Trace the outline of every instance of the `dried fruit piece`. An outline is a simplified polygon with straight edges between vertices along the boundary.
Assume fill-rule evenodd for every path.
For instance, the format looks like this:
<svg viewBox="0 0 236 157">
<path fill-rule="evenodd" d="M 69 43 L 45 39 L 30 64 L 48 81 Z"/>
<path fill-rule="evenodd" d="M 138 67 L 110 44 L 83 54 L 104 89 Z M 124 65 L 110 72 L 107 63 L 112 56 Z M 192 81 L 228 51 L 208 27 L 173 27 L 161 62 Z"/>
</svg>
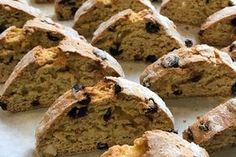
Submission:
<svg viewBox="0 0 236 157">
<path fill-rule="evenodd" d="M 146 23 L 146 27 L 145 27 L 147 32 L 150 33 L 155 33 L 159 31 L 160 31 L 160 27 L 159 24 L 151 22 L 147 22 L 149 23 Z"/>
<path fill-rule="evenodd" d="M 174 68 L 179 67 L 179 56 L 178 56 L 174 54 L 170 54 L 165 56 L 163 61 L 162 64 L 165 68 L 169 68 L 173 67 Z"/>
</svg>

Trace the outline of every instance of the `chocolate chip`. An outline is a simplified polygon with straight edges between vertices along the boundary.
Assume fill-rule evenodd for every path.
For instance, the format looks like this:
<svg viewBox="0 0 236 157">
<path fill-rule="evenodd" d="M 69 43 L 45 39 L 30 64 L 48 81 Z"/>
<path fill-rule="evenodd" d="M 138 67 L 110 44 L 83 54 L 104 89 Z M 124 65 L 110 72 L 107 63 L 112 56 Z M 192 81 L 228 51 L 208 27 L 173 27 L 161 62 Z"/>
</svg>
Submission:
<svg viewBox="0 0 236 157">
<path fill-rule="evenodd" d="M 83 89 L 84 89 L 84 86 L 83 86 L 79 84 L 75 84 L 72 88 L 73 92 L 77 93 L 78 92 Z"/>
<path fill-rule="evenodd" d="M 166 55 L 163 60 L 162 65 L 166 68 L 171 68 L 169 67 L 174 68 L 180 67 L 179 66 L 179 61 L 180 59 L 178 58 L 180 57 L 175 54 L 168 54 L 170 55 Z"/>
<path fill-rule="evenodd" d="M 78 107 L 74 107 L 69 111 L 68 116 L 75 119 L 75 118 L 79 118 L 83 117 L 87 115 L 88 109 L 87 107 L 83 107 L 79 108 Z"/>
<path fill-rule="evenodd" d="M 200 30 L 198 34 L 201 36 L 203 35 L 204 31 L 205 30 Z"/>
<path fill-rule="evenodd" d="M 210 130 L 209 127 L 209 121 L 207 122 L 203 123 L 205 122 L 201 122 L 200 126 L 199 124 L 199 129 L 203 131 L 209 131 Z"/>
<path fill-rule="evenodd" d="M 122 87 L 117 83 L 115 83 L 114 88 L 115 94 L 117 94 L 121 92 L 122 91 Z"/>
<path fill-rule="evenodd" d="M 158 109 L 157 104 L 154 100 L 153 98 L 149 98 L 149 101 L 151 101 L 153 105 L 146 109 L 145 110 L 145 114 L 152 114 L 156 113 Z"/>
<path fill-rule="evenodd" d="M 112 108 L 110 108 L 112 107 L 108 108 L 106 113 L 105 113 L 103 117 L 104 121 L 106 121 L 106 122 L 110 120 L 112 113 Z"/>
<path fill-rule="evenodd" d="M 54 41 L 59 41 L 60 39 L 58 37 L 54 36 L 50 33 L 47 33 L 47 36 L 49 40 Z"/>
<path fill-rule="evenodd" d="M 229 48 L 230 53 L 231 52 L 235 50 L 234 49 L 236 48 L 236 45 L 235 44 L 231 44 Z"/>
<path fill-rule="evenodd" d="M 159 31 L 160 29 L 159 23 L 158 25 L 156 22 L 156 24 L 152 22 L 148 22 L 147 24 L 146 22 L 146 27 L 145 27 L 147 32 L 150 33 L 155 33 Z"/>
<path fill-rule="evenodd" d="M 112 46 L 109 50 L 110 54 L 113 56 L 120 56 L 118 55 L 122 54 L 123 50 L 120 50 L 120 44 L 116 44 L 112 45 Z"/>
<path fill-rule="evenodd" d="M 196 82 L 200 81 L 202 77 L 202 73 L 193 73 L 190 79 L 191 82 Z"/>
<path fill-rule="evenodd" d="M 39 100 L 35 100 L 31 102 L 31 105 L 34 106 L 39 106 L 40 104 Z"/>
<path fill-rule="evenodd" d="M 190 127 L 189 127 L 187 131 L 187 137 L 188 141 L 194 141 L 193 133 Z"/>
<path fill-rule="evenodd" d="M 107 143 L 103 143 L 99 142 L 97 145 L 97 149 L 101 150 L 105 150 L 109 148 L 108 144 Z"/>
<path fill-rule="evenodd" d="M 2 109 L 3 110 L 7 110 L 7 104 L 3 102 L 0 102 L 0 106 Z"/>
<path fill-rule="evenodd" d="M 193 42 L 191 40 L 187 39 L 185 41 L 185 45 L 188 47 L 192 47 L 193 46 Z"/>
<path fill-rule="evenodd" d="M 96 48 L 93 52 L 94 55 L 95 53 L 95 55 L 103 60 L 107 60 L 106 54 L 101 50 L 97 49 Z"/>
<path fill-rule="evenodd" d="M 1 33 L 6 30 L 6 26 L 4 25 L 0 25 L 0 33 Z"/>
<path fill-rule="evenodd" d="M 236 83 L 232 86 L 231 90 L 233 95 L 236 95 Z"/>
<path fill-rule="evenodd" d="M 236 26 L 236 18 L 235 18 L 231 20 L 231 25 Z"/>
<path fill-rule="evenodd" d="M 75 15 L 75 14 L 78 9 L 78 7 L 73 7 L 69 10 L 71 10 L 71 14 L 74 15 Z"/>
<path fill-rule="evenodd" d="M 157 59 L 158 58 L 154 55 L 150 55 L 146 57 L 146 62 L 151 62 L 152 63 L 156 61 Z"/>
<path fill-rule="evenodd" d="M 87 94 L 86 94 L 84 99 L 78 102 L 79 104 L 84 105 L 88 105 L 91 101 L 91 97 Z"/>
</svg>

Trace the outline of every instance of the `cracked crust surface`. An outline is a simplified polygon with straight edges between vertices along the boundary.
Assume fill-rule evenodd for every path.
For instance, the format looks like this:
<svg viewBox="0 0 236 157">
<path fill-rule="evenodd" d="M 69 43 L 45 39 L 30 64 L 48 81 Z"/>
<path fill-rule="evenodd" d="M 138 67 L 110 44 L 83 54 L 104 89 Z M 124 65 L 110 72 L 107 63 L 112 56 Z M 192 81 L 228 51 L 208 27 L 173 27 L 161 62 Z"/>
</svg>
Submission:
<svg viewBox="0 0 236 157">
<path fill-rule="evenodd" d="M 101 24 L 98 29 L 94 32 L 94 36 L 92 40 L 92 45 L 93 45 L 107 51 L 114 56 L 120 59 L 129 60 L 142 60 L 147 61 L 151 58 L 158 58 L 165 54 L 174 49 L 179 48 L 184 46 L 181 35 L 176 31 L 176 27 L 173 22 L 157 13 L 156 11 L 152 12 L 148 10 L 144 10 L 136 13 L 130 9 L 118 13 L 112 17 L 107 21 Z"/>
<path fill-rule="evenodd" d="M 156 130 L 152 131 L 148 131 L 143 134 L 142 137 L 135 139 L 134 143 L 132 146 L 128 145 L 123 145 L 121 146 L 119 145 L 111 147 L 108 151 L 104 153 L 101 157 L 180 157 L 178 156 L 185 157 L 209 157 L 208 153 L 204 149 L 193 143 L 190 143 L 186 141 L 177 135 L 173 133 L 166 132 L 159 130 Z"/>
<path fill-rule="evenodd" d="M 121 78 L 107 77 L 104 80 L 92 87 L 86 87 L 76 91 L 74 88 L 63 95 L 51 106 L 43 118 L 36 132 L 36 149 L 41 156 L 62 156 L 101 149 L 101 147 L 97 147 L 98 143 L 103 143 L 103 146 L 106 145 L 105 149 L 110 146 L 117 144 L 131 143 L 136 138 L 142 135 L 148 129 L 155 129 L 172 130 L 174 121 L 173 117 L 163 101 L 157 95 L 146 88 L 136 83 Z M 68 114 L 75 109 L 79 109 L 78 116 Z M 83 107 L 87 107 L 87 114 L 80 115 Z M 91 98 L 85 103 L 80 103 L 84 100 L 88 100 L 84 98 Z M 65 139 L 64 139 L 66 135 L 70 135 Z M 108 115 L 106 111 L 110 111 Z M 75 132 L 79 132 L 76 136 Z"/>
<path fill-rule="evenodd" d="M 131 1 L 123 0 L 87 0 L 78 10 L 75 15 L 74 20 L 74 27 L 79 33 L 87 38 L 88 37 L 92 37 L 93 33 L 98 27 L 101 23 L 107 20 L 114 15 L 119 12 L 129 8 L 135 11 L 140 11 L 144 9 L 155 9 L 154 7 L 149 0 L 129 0 Z"/>
<path fill-rule="evenodd" d="M 172 20 L 176 22 L 194 25 L 200 26 L 209 16 L 218 11 L 226 7 L 231 6 L 236 4 L 234 0 L 200 0 L 196 1 L 188 0 L 164 0 L 161 5 L 161 9 L 160 11 L 162 15 L 166 16 Z"/>
<path fill-rule="evenodd" d="M 226 46 L 230 44 L 234 41 L 236 40 L 235 30 L 236 22 L 236 6 L 231 6 L 233 7 L 227 7 L 219 11 L 208 17 L 206 21 L 201 27 L 201 29 L 199 33 L 199 37 L 202 43 L 205 43 L 210 45 L 221 46 Z"/>
<path fill-rule="evenodd" d="M 162 57 L 157 61 L 151 65 L 147 67 L 141 75 L 140 82 L 145 86 L 158 93 L 162 97 L 174 97 L 197 96 L 229 96 L 235 93 L 234 88 L 236 80 L 235 78 L 236 74 L 236 68 L 230 56 L 226 53 L 212 47 L 205 45 L 199 45 L 189 48 L 182 48 L 173 51 Z"/>
<path fill-rule="evenodd" d="M 48 48 L 43 48 L 39 46 L 35 48 L 26 54 L 17 65 L 4 85 L 0 92 L 0 102 L 6 106 L 1 108 L 11 112 L 19 112 L 42 107 L 49 107 L 55 100 L 58 97 L 76 83 L 80 83 L 86 85 L 93 85 L 105 76 L 124 76 L 122 69 L 115 59 L 110 56 L 105 52 L 93 47 L 84 41 L 78 41 L 67 39 L 60 42 L 59 46 Z"/>
<path fill-rule="evenodd" d="M 221 150 L 223 147 L 234 145 L 236 142 L 236 99 L 232 99 L 220 105 L 210 111 L 197 119 L 189 128 L 184 131 L 183 136 L 186 140 L 197 143 L 198 144 L 205 148 L 210 153 Z"/>
</svg>

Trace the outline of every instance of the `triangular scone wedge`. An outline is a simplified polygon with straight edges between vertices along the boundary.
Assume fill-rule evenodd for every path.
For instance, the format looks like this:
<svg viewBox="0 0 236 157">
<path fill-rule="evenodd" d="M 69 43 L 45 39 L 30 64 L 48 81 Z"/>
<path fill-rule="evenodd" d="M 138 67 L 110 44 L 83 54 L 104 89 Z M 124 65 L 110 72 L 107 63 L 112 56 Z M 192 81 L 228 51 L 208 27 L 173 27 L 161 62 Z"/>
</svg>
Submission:
<svg viewBox="0 0 236 157">
<path fill-rule="evenodd" d="M 201 96 L 229 96 L 236 93 L 236 67 L 231 58 L 228 54 L 217 49 L 206 45 L 199 45 L 189 48 L 181 48 L 167 54 L 151 65 L 147 67 L 141 75 L 140 81 L 144 86 L 148 87 L 153 91 L 157 93 L 162 97 L 170 98 L 171 97 Z"/>
<path fill-rule="evenodd" d="M 101 24 L 94 34 L 92 41 L 92 45 L 93 45 L 107 51 L 112 55 L 120 59 L 127 60 L 141 60 L 153 62 L 158 58 L 167 53 L 173 50 L 184 46 L 184 44 L 179 33 L 176 31 L 175 26 L 171 21 L 157 13 L 153 13 L 148 10 L 144 10 L 138 13 L 133 12 L 130 8 L 121 12 L 117 14 L 112 17 L 107 21 Z"/>
<path fill-rule="evenodd" d="M 234 7 L 228 7 L 221 10 L 215 13 L 209 17 L 208 18 L 205 23 L 201 26 L 201 29 L 199 33 L 199 37 L 202 43 L 205 43 L 210 45 L 221 46 L 227 46 L 236 40 L 236 34 L 235 30 L 236 24 L 236 6 L 232 6 Z"/>
<path fill-rule="evenodd" d="M 162 4 L 161 5 L 160 13 L 165 16 L 166 16 L 175 22 L 188 24 L 200 26 L 209 16 L 218 11 L 226 7 L 236 5 L 235 0 L 186 0 L 163 0 Z"/>
<path fill-rule="evenodd" d="M 13 26 L 9 28 L 0 35 L 0 83 L 4 83 L 9 76 L 13 70 L 15 66 L 26 53 L 36 46 L 40 45 L 43 47 L 50 47 L 58 45 L 60 41 L 66 38 L 66 37 L 75 38 L 76 40 L 80 40 L 81 36 L 79 36 L 77 32 L 69 27 L 65 27 L 59 24 L 54 23 L 51 19 L 45 18 L 40 19 L 36 18 L 37 19 L 30 20 L 21 28 L 17 28 Z"/>
<path fill-rule="evenodd" d="M 4 31 L 6 29 L 11 26 L 22 27 L 26 22 L 27 21 L 36 17 L 39 17 L 40 15 L 40 10 L 32 7 L 23 1 L 7 0 L 1 0 L 0 3 L 0 33 Z"/>
<path fill-rule="evenodd" d="M 204 149 L 193 143 L 190 143 L 186 141 L 176 134 L 175 133 L 171 133 L 159 130 L 155 130 L 151 131 L 148 131 L 143 134 L 142 137 L 135 139 L 135 140 L 132 146 L 130 145 L 121 145 L 123 146 L 118 145 L 111 147 L 108 151 L 104 153 L 101 157 L 209 157 L 209 156 L 205 149 Z"/>
<path fill-rule="evenodd" d="M 107 20 L 111 17 L 119 12 L 127 9 L 131 9 L 137 12 L 138 12 L 144 9 L 155 9 L 154 7 L 149 0 L 87 0 L 78 10 L 75 15 L 74 20 L 74 27 L 79 33 L 80 34 L 86 37 L 92 37 L 93 33 L 98 27 L 101 23 Z"/>
<path fill-rule="evenodd" d="M 235 99 L 231 99 L 223 104 L 220 105 L 210 111 L 197 119 L 189 128 L 184 131 L 183 136 L 186 140 L 197 143 L 203 147 L 210 153 L 221 150 L 222 149 L 228 146 L 231 146 L 236 144 L 236 99 L 234 98 Z"/>
<path fill-rule="evenodd" d="M 48 107 L 61 95 L 69 89 L 76 83 L 80 83 L 84 85 L 94 85 L 105 76 L 124 76 L 123 72 L 117 61 L 105 52 L 93 47 L 87 43 L 81 41 L 77 43 L 76 41 L 67 39 L 69 40 L 63 40 L 57 47 L 47 48 L 37 47 L 27 53 L 17 65 L 12 73 L 0 91 L 0 105 L 4 111 L 5 110 L 12 112 L 18 112 L 43 107 Z"/>
<path fill-rule="evenodd" d="M 87 152 L 102 149 L 106 149 L 111 146 L 118 144 L 131 144 L 134 139 L 141 136 L 146 130 L 160 129 L 168 131 L 172 131 L 174 126 L 174 121 L 173 116 L 160 97 L 148 89 L 138 84 L 122 78 L 112 77 L 107 77 L 92 87 L 84 87 L 80 85 L 76 85 L 62 96 L 52 105 L 44 116 L 36 132 L 36 149 L 40 156 L 55 156 L 60 157 L 73 154 Z"/>
</svg>

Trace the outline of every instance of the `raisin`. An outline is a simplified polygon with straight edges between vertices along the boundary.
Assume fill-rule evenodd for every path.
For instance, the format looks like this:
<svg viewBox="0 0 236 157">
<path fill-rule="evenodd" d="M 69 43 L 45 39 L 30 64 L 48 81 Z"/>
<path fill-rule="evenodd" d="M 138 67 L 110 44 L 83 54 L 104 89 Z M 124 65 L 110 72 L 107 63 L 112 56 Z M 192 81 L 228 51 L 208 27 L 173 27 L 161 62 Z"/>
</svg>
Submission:
<svg viewBox="0 0 236 157">
<path fill-rule="evenodd" d="M 192 47 L 193 46 L 193 42 L 191 40 L 187 39 L 186 41 L 185 39 L 185 45 L 188 47 Z"/>
<path fill-rule="evenodd" d="M 158 58 L 154 55 L 150 55 L 146 57 L 146 62 L 151 62 L 152 63 L 156 61 L 157 59 Z"/>
<path fill-rule="evenodd" d="M 97 149 L 101 150 L 105 150 L 109 148 L 108 144 L 107 143 L 103 143 L 99 142 L 97 145 Z"/>
<path fill-rule="evenodd" d="M 190 127 L 189 127 L 187 131 L 187 137 L 188 141 L 192 141 L 190 142 L 194 141 L 193 133 Z"/>
<path fill-rule="evenodd" d="M 232 86 L 231 90 L 233 95 L 236 95 L 236 83 Z"/>
<path fill-rule="evenodd" d="M 231 52 L 235 50 L 234 49 L 236 48 L 236 45 L 235 44 L 231 44 L 229 48 L 230 53 Z"/>
<path fill-rule="evenodd" d="M 149 102 L 150 100 L 153 104 L 153 106 L 148 107 L 150 108 L 145 109 L 145 114 L 153 114 L 157 112 L 158 108 L 156 103 L 153 98 L 149 98 Z"/>
<path fill-rule="evenodd" d="M 236 26 L 236 18 L 235 18 L 231 20 L 231 25 Z"/>
<path fill-rule="evenodd" d="M 191 82 L 197 82 L 201 80 L 202 76 L 202 74 L 200 73 L 196 73 L 192 74 L 192 75 L 190 79 Z"/>
<path fill-rule="evenodd" d="M 145 27 L 147 32 L 150 33 L 155 33 L 159 31 L 160 29 L 160 28 L 159 24 L 156 24 L 152 22 L 148 22 L 147 24 L 146 22 L 146 27 Z"/>
<path fill-rule="evenodd" d="M 0 25 L 0 33 L 4 32 L 6 30 L 6 26 L 4 25 Z"/>
<path fill-rule="evenodd" d="M 35 100 L 31 102 L 31 105 L 34 106 L 39 106 L 40 104 L 39 100 Z"/>
<path fill-rule="evenodd" d="M 86 94 L 84 99 L 78 102 L 79 104 L 84 105 L 88 105 L 91 101 L 91 97 L 87 94 Z"/>
<path fill-rule="evenodd" d="M 69 10 L 71 10 L 71 14 L 74 15 L 75 15 L 75 14 L 78 9 L 78 7 L 73 7 Z"/>
<path fill-rule="evenodd" d="M 210 0 L 206 0 L 206 4 L 210 3 Z"/>
<path fill-rule="evenodd" d="M 103 60 L 107 60 L 106 54 L 101 50 L 97 49 L 93 51 L 93 55 L 94 53 L 95 55 Z"/>
<path fill-rule="evenodd" d="M 110 108 L 112 107 L 108 108 L 106 113 L 105 113 L 103 117 L 104 121 L 106 121 L 106 122 L 110 120 L 112 113 L 112 108 Z"/>
<path fill-rule="evenodd" d="M 120 56 L 118 55 L 122 54 L 123 50 L 120 50 L 120 44 L 116 44 L 112 45 L 112 46 L 109 50 L 110 54 L 113 56 Z"/>
<path fill-rule="evenodd" d="M 117 83 L 114 85 L 114 90 L 116 95 L 117 94 L 121 92 L 122 90 L 121 86 Z"/>
<path fill-rule="evenodd" d="M 203 35 L 204 31 L 205 30 L 200 30 L 198 34 L 201 36 Z"/>
<path fill-rule="evenodd" d="M 2 109 L 3 110 L 7 110 L 7 104 L 3 102 L 0 102 L 0 106 Z"/>
<path fill-rule="evenodd" d="M 59 41 L 61 39 L 58 37 L 54 36 L 50 33 L 47 33 L 47 36 L 49 40 L 54 41 Z"/>
<path fill-rule="evenodd" d="M 203 131 L 209 131 L 210 130 L 209 127 L 209 121 L 205 123 L 203 122 L 201 122 L 200 126 L 199 124 L 199 129 Z"/>
<path fill-rule="evenodd" d="M 69 1 L 71 0 L 60 0 L 59 3 L 59 4 L 64 5 L 71 6 L 75 6 L 77 4 L 74 2 Z"/>
<path fill-rule="evenodd" d="M 68 116 L 75 119 L 75 118 L 79 118 L 83 117 L 87 115 L 88 109 L 87 107 L 77 108 L 78 107 L 74 107 L 69 111 Z"/>
<path fill-rule="evenodd" d="M 83 87 L 85 86 L 83 86 L 79 84 L 75 84 L 72 88 L 72 90 L 76 93 L 85 88 Z"/>
<path fill-rule="evenodd" d="M 182 90 L 178 89 L 180 88 L 175 85 L 172 85 L 172 90 L 174 95 L 178 95 L 177 96 L 182 94 Z"/>
<path fill-rule="evenodd" d="M 174 54 L 170 54 L 166 56 L 165 56 L 163 61 L 162 64 L 165 68 L 167 68 L 171 67 L 175 68 L 179 67 L 179 60 L 180 60 L 178 56 Z"/>
</svg>

